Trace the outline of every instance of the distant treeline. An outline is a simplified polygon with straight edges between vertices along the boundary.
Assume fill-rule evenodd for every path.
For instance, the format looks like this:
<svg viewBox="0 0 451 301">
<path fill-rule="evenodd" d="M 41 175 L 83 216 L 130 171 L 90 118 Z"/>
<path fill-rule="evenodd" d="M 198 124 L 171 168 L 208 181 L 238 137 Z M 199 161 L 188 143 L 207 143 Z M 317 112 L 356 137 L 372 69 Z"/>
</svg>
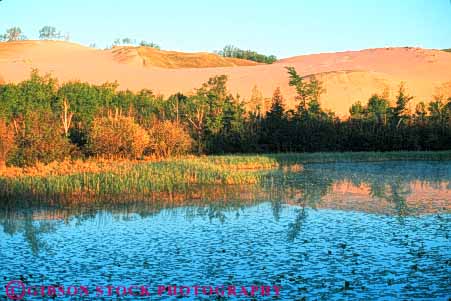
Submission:
<svg viewBox="0 0 451 301">
<path fill-rule="evenodd" d="M 144 89 L 136 93 L 129 91 L 118 91 L 116 82 L 99 85 L 77 82 L 68 82 L 59 86 L 56 79 L 48 75 L 43 76 L 34 70 L 29 79 L 19 83 L 0 85 L 0 161 L 19 166 L 31 165 L 40 162 L 46 163 L 67 158 L 97 156 L 139 158 L 145 155 L 163 157 L 191 152 L 205 154 L 281 152 L 356 151 L 429 150 L 451 150 L 451 96 L 437 95 L 429 103 L 419 102 L 413 111 L 408 110 L 412 99 L 401 84 L 393 104 L 383 95 L 373 95 L 365 105 L 357 101 L 350 109 L 350 116 L 345 120 L 338 119 L 334 113 L 323 109 L 320 103 L 322 83 L 314 77 L 302 78 L 293 67 L 288 67 L 289 84 L 296 89 L 296 108 L 287 110 L 280 89 L 276 89 L 267 109 L 263 109 L 262 99 L 247 104 L 230 94 L 226 89 L 227 77 L 223 75 L 211 78 L 198 89 L 194 95 L 188 96 L 179 93 L 166 98 L 153 94 L 151 90 Z"/>
<path fill-rule="evenodd" d="M 249 60 L 262 63 L 271 64 L 277 60 L 276 56 L 272 55 L 267 56 L 267 55 L 260 54 L 254 51 L 248 50 L 243 50 L 236 47 L 232 45 L 227 45 L 221 50 L 216 52 L 220 55 L 224 57 L 236 58 Z"/>
<path fill-rule="evenodd" d="M 58 31 L 55 27 L 46 25 L 42 27 L 39 31 L 39 39 L 44 40 L 64 40 L 68 41 L 70 37 L 69 38 L 69 33 L 64 34 L 60 31 Z M 4 34 L 0 34 L 0 42 L 3 41 L 11 42 L 12 41 L 25 40 L 28 38 L 23 33 L 21 28 L 16 26 L 17 27 L 12 27 L 6 30 Z M 119 38 L 114 40 L 112 46 L 125 45 L 136 45 L 154 48 L 157 49 L 162 49 L 159 45 L 153 42 L 150 42 L 143 40 L 139 43 L 134 39 L 127 37 L 124 38 Z M 89 47 L 96 47 L 96 43 L 91 43 Z M 109 45 L 108 48 L 112 48 Z"/>
</svg>

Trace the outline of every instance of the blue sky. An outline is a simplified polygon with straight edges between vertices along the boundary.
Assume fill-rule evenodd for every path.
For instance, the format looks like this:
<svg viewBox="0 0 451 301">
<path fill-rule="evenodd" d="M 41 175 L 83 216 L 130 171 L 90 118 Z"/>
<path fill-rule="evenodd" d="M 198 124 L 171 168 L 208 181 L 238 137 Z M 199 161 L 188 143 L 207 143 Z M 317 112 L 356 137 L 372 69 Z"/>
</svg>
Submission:
<svg viewBox="0 0 451 301">
<path fill-rule="evenodd" d="M 156 42 L 164 49 L 187 51 L 211 51 L 219 49 L 229 43 L 244 49 L 252 49 L 265 54 L 274 54 L 280 58 L 309 53 L 327 52 L 391 46 L 417 46 L 427 48 L 451 48 L 451 0 L 272 0 L 228 0 L 223 1 L 201 0 L 169 0 L 161 1 L 139 0 L 108 1 L 104 0 L 4 0 L 0 2 L 0 32 L 12 26 L 20 26 L 28 38 L 36 39 L 40 28 L 45 25 L 53 25 L 63 32 L 69 32 L 72 41 L 88 45 L 93 43 L 102 48 L 111 44 L 115 38 L 125 37 Z"/>
</svg>

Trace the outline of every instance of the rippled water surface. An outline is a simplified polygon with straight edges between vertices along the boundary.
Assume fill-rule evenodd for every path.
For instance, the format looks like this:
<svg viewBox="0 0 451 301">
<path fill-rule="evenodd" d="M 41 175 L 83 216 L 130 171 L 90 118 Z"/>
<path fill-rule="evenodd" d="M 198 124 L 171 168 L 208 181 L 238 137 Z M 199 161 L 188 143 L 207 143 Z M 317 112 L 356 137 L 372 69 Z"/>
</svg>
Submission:
<svg viewBox="0 0 451 301">
<path fill-rule="evenodd" d="M 98 204 L 94 206 L 42 206 L 3 208 L 0 212 L 0 282 L 2 287 L 12 280 L 20 280 L 26 285 L 78 286 L 85 285 L 91 290 L 97 286 L 115 286 L 148 285 L 151 296 L 144 298 L 155 300 L 171 299 L 165 291 L 161 297 L 156 293 L 159 285 L 191 286 L 191 294 L 181 299 L 219 299 L 217 295 L 193 295 L 193 286 L 242 286 L 280 286 L 279 300 L 322 300 L 426 299 L 448 300 L 451 296 L 451 193 L 451 162 L 389 162 L 374 163 L 310 164 L 298 173 L 280 173 L 261 187 L 251 188 L 242 187 L 215 200 L 194 200 L 176 204 L 158 203 Z M 254 298 L 271 300 L 274 294 L 269 298 L 256 293 Z M 6 299 L 5 288 L 0 288 L 0 299 Z M 231 299 L 253 299 L 242 295 Z"/>
</svg>

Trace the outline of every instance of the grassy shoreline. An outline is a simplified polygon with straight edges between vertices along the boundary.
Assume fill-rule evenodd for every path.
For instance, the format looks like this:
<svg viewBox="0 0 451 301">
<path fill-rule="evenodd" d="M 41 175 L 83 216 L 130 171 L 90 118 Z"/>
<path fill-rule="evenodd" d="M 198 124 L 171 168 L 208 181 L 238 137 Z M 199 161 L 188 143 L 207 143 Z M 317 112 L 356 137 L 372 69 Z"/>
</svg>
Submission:
<svg viewBox="0 0 451 301">
<path fill-rule="evenodd" d="M 193 156 L 156 161 L 116 161 L 100 160 L 56 162 L 48 165 L 38 165 L 32 168 L 21 169 L 15 168 L 6 168 L 0 171 L 0 201 L 49 201 L 85 199 L 108 199 L 127 194 L 131 198 L 138 198 L 155 197 L 155 194 L 162 194 L 185 193 L 195 187 L 206 185 L 252 185 L 261 183 L 267 174 L 272 170 L 282 168 L 286 171 L 285 167 L 289 166 L 316 163 L 353 162 L 375 162 L 397 160 L 451 160 L 451 151 L 441 151 L 439 152 L 392 152 L 382 153 L 378 152 L 344 153 L 298 153 L 276 154 L 208 156 L 197 157 Z"/>
</svg>

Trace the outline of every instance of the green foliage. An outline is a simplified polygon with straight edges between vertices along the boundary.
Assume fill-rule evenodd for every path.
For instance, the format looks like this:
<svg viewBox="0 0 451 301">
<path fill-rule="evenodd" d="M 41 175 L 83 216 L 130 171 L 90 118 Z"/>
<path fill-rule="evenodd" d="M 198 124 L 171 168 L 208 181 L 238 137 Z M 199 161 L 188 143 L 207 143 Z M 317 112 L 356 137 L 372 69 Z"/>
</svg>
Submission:
<svg viewBox="0 0 451 301">
<path fill-rule="evenodd" d="M 220 56 L 227 57 L 236 58 L 249 60 L 262 63 L 271 64 L 277 60 L 276 56 L 272 55 L 267 56 L 267 55 L 260 54 L 254 51 L 248 50 L 242 50 L 232 45 L 227 45 L 221 50 L 217 52 Z"/>
<path fill-rule="evenodd" d="M 55 27 L 51 26 L 43 26 L 39 31 L 39 38 L 43 40 L 48 40 L 59 39 L 63 37 L 61 33 L 62 32 L 57 31 L 57 30 Z"/>
<path fill-rule="evenodd" d="M 113 46 L 126 45 L 136 45 L 154 48 L 157 49 L 161 49 L 159 45 L 153 42 L 150 42 L 143 40 L 138 44 L 136 40 L 128 37 L 123 37 L 125 38 L 118 38 L 113 41 Z"/>
<path fill-rule="evenodd" d="M 177 155 L 186 152 L 189 139 L 193 141 L 193 150 L 199 154 L 214 154 L 256 152 L 374 151 L 409 150 L 442 150 L 451 149 L 451 98 L 443 93 L 429 102 L 419 102 L 414 109 L 410 104 L 412 99 L 402 84 L 394 100 L 390 100 L 387 96 L 374 94 L 367 102 L 357 102 L 350 107 L 350 117 L 346 120 L 340 120 L 320 106 L 320 98 L 323 91 L 322 83 L 313 76 L 301 77 L 294 68 L 288 67 L 289 84 L 296 89 L 297 110 L 286 110 L 280 89 L 276 89 L 270 104 L 266 104 L 262 94 L 256 96 L 256 110 L 247 112 L 243 101 L 228 92 L 226 75 L 213 76 L 189 97 L 179 93 L 166 98 L 147 89 L 136 92 L 127 90 L 118 92 L 118 83 L 107 83 L 99 85 L 77 82 L 66 82 L 59 86 L 56 79 L 33 70 L 29 79 L 16 84 L 11 83 L 0 85 L 0 117 L 14 132 L 16 151 L 8 153 L 9 162 L 19 165 L 31 165 L 38 161 L 45 162 L 62 159 L 73 154 L 112 156 L 136 158 L 141 156 L 144 147 L 148 147 L 149 153 L 158 156 Z M 148 133 L 142 129 L 147 129 L 151 135 L 152 145 L 145 143 L 135 146 L 137 141 L 146 142 Z M 115 122 L 110 119 L 112 115 L 120 116 L 120 121 Z M 177 147 L 179 141 L 184 147 Z M 57 142 L 49 142 L 52 138 Z"/>
<path fill-rule="evenodd" d="M 30 111 L 25 114 L 19 119 L 15 120 L 16 134 L 16 141 L 17 149 L 10 160 L 13 165 L 20 166 L 31 166 L 38 162 L 45 163 L 49 163 L 53 161 L 61 161 L 70 156 L 74 151 L 74 147 L 63 134 L 60 125 L 60 121 L 55 117 L 51 111 L 41 109 L 34 111 Z"/>
<path fill-rule="evenodd" d="M 15 147 L 15 136 L 13 127 L 11 124 L 7 124 L 5 120 L 0 118 L 0 167 L 4 166 L 9 159 L 10 155 L 14 151 Z"/>
<path fill-rule="evenodd" d="M 142 163 L 125 165 L 121 168 L 96 172 L 74 172 L 67 174 L 62 174 L 42 176 L 0 177 L 0 200 L 22 200 L 33 201 L 56 200 L 60 199 L 81 201 L 86 199 L 103 200 L 111 198 L 118 198 L 127 197 L 134 200 L 141 199 L 149 200 L 159 193 L 167 193 L 171 195 L 175 193 L 183 193 L 194 186 L 222 184 L 231 185 L 248 185 L 260 183 L 268 172 L 259 170 L 278 166 L 275 160 L 258 156 L 254 156 L 247 159 L 214 157 L 210 158 L 201 158 L 171 159 L 158 162 Z M 250 160 L 251 164 L 244 162 Z M 244 170 L 240 170 L 242 166 Z"/>
<path fill-rule="evenodd" d="M 122 39 L 122 44 L 135 44 L 135 41 L 130 38 L 127 37 Z"/>
<path fill-rule="evenodd" d="M 294 67 L 285 67 L 288 71 L 289 77 L 289 85 L 295 87 L 297 95 L 295 99 L 299 102 L 297 109 L 298 109 L 298 113 L 302 115 L 307 113 L 317 117 L 321 115 L 320 100 L 320 95 L 325 91 L 322 87 L 322 83 L 318 80 L 313 75 L 308 78 L 304 78 L 299 75 Z"/>
<path fill-rule="evenodd" d="M 25 40 L 26 38 L 25 34 L 24 36 L 21 29 L 19 28 L 21 27 L 13 27 L 8 29 L 7 29 L 5 34 L 0 36 L 0 40 L 9 41 Z"/>
<path fill-rule="evenodd" d="M 413 98 L 413 97 L 406 94 L 405 87 L 403 83 L 402 83 L 399 88 L 398 94 L 396 98 L 396 105 L 393 109 L 393 120 L 396 124 L 397 127 L 399 127 L 403 121 L 404 123 L 409 119 L 410 115 L 408 105 Z"/>
<path fill-rule="evenodd" d="M 49 75 L 40 76 L 37 70 L 33 70 L 29 80 L 26 80 L 16 85 L 11 84 L 0 86 L 0 107 L 3 117 L 9 120 L 22 116 L 28 112 L 44 109 L 50 109 L 54 100 L 55 100 L 57 89 L 57 81 Z"/>
<path fill-rule="evenodd" d="M 269 151 L 274 151 L 278 152 L 282 151 L 284 141 L 288 141 L 289 139 L 288 117 L 286 116 L 284 100 L 279 87 L 274 92 L 271 107 L 267 114 L 263 124 L 263 128 L 262 138 L 260 142 L 267 146 Z"/>
<path fill-rule="evenodd" d="M 144 40 L 142 40 L 139 45 L 141 46 L 153 48 L 160 50 L 162 48 L 159 45 L 153 42 L 148 42 Z"/>
<path fill-rule="evenodd" d="M 364 107 L 360 101 L 358 101 L 351 106 L 350 111 L 349 109 L 351 119 L 355 120 L 359 120 L 363 119 L 365 115 L 365 111 Z"/>
</svg>

